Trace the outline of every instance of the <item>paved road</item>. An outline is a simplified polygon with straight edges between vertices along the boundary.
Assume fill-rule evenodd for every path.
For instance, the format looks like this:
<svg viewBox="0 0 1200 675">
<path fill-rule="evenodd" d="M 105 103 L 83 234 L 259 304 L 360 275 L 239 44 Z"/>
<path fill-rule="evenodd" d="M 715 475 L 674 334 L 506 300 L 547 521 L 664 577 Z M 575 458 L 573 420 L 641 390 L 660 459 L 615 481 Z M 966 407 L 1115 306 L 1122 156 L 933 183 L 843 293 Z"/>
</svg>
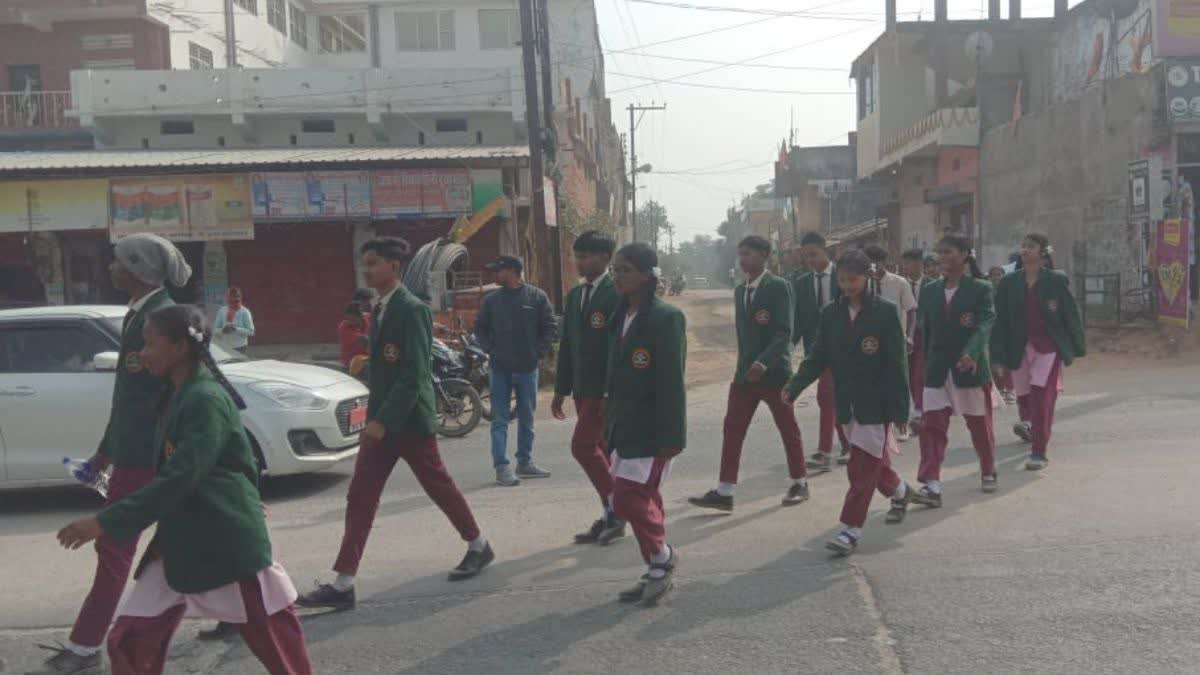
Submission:
<svg viewBox="0 0 1200 675">
<path fill-rule="evenodd" d="M 841 472 L 813 480 L 814 500 L 791 510 L 777 505 L 786 482 L 782 451 L 768 415 L 761 411 L 748 441 L 736 513 L 726 516 L 697 512 L 684 499 L 712 487 L 717 467 L 725 387 L 713 377 L 690 392 L 690 445 L 666 487 L 669 538 L 682 552 L 681 584 L 667 605 L 648 611 L 615 604 L 614 595 L 641 572 L 632 538 L 604 549 L 572 547 L 571 534 L 592 520 L 599 506 L 567 451 L 570 423 L 540 421 L 537 457 L 555 476 L 514 489 L 492 487 L 484 432 L 442 447 L 500 558 L 484 576 L 455 586 L 444 582 L 444 573 L 461 555 L 463 547 L 405 470 L 389 484 L 359 580 L 361 607 L 354 613 L 306 616 L 305 626 L 317 672 L 417 674 L 666 673 L 1195 673 L 1200 662 L 1200 589 L 1196 450 L 1199 361 L 1129 361 L 1100 355 L 1069 369 L 1049 471 L 1036 476 L 1019 470 L 1024 450 L 1007 431 L 1015 413 L 1001 410 L 998 426 L 1001 492 L 987 497 L 979 492 L 976 462 L 960 422 L 953 430 L 944 508 L 933 512 L 916 507 L 901 527 L 882 524 L 883 500 L 876 501 L 859 554 L 848 560 L 830 560 L 822 546 L 833 533 L 846 482 Z M 55 491 L 0 496 L 0 655 L 19 673 L 39 656 L 31 643 L 62 637 L 88 582 L 92 557 L 55 548 L 54 529 L 91 506 L 78 493 Z M 326 576 L 339 539 L 348 466 L 326 474 L 276 481 L 265 487 L 276 554 L 300 586 Z M 202 645 L 191 640 L 197 624 L 188 623 L 175 642 L 171 672 L 236 674 L 260 672 L 242 645 Z M 694 327 L 693 362 L 700 373 L 721 358 L 719 320 L 729 305 L 705 293 L 685 299 Z M 913 478 L 918 448 L 910 442 L 898 464 L 905 476 Z M 799 408 L 806 441 L 814 439 L 815 409 Z"/>
</svg>

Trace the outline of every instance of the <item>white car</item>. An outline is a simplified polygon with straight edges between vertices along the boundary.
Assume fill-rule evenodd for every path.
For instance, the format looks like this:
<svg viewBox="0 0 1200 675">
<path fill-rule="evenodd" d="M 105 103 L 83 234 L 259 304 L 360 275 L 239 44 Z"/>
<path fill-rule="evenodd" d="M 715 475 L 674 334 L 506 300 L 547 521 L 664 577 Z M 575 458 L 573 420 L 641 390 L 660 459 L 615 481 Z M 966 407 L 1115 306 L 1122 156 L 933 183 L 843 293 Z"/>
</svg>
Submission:
<svg viewBox="0 0 1200 675">
<path fill-rule="evenodd" d="M 0 489 L 70 483 L 62 464 L 63 457 L 86 458 L 93 454 L 109 418 L 121 329 L 127 306 L 69 306 L 0 310 Z M 213 357 L 248 405 L 241 415 L 264 475 L 276 476 L 323 470 L 358 453 L 358 432 L 365 426 L 367 390 L 357 379 L 324 367 L 265 360 L 255 362 L 212 346 Z"/>
</svg>

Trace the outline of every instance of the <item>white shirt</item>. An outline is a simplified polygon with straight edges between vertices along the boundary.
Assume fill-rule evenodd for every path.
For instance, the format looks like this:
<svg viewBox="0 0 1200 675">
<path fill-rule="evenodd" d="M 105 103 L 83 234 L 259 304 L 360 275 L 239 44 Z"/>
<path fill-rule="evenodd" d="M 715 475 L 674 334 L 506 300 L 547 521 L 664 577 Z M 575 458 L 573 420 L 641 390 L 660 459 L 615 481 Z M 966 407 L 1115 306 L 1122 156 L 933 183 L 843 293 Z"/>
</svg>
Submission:
<svg viewBox="0 0 1200 675">
<path fill-rule="evenodd" d="M 151 297 L 164 290 L 163 287 L 159 287 L 152 291 L 151 291 L 135 301 L 131 301 L 129 305 L 131 311 L 138 312 L 145 306 Z"/>
<path fill-rule="evenodd" d="M 814 285 L 814 297 L 827 303 L 832 300 L 832 284 L 835 273 L 835 265 L 831 262 L 823 272 L 813 271 L 815 284 Z"/>
<path fill-rule="evenodd" d="M 625 317 L 621 335 L 622 339 L 627 335 L 628 331 L 637 315 L 637 311 L 632 313 L 627 313 Z"/>
<path fill-rule="evenodd" d="M 389 302 L 399 288 L 399 284 L 390 291 L 378 299 L 377 305 L 380 309 L 377 320 L 381 322 Z"/>
<path fill-rule="evenodd" d="M 580 285 L 584 287 L 583 291 L 586 296 L 586 287 L 590 285 L 592 288 L 591 296 L 587 299 L 589 303 L 594 296 L 598 287 L 609 274 L 607 270 L 605 272 L 591 281 L 589 281 L 585 278 L 580 280 Z M 581 305 L 580 307 L 581 313 L 586 314 L 587 310 L 586 304 L 583 301 L 585 296 L 581 296 Z"/>
<path fill-rule="evenodd" d="M 906 278 L 892 273 L 887 272 L 879 283 L 879 291 L 882 298 L 894 303 L 897 307 L 903 334 L 907 335 L 907 326 L 908 312 L 916 309 L 917 305 L 910 283 Z"/>
<path fill-rule="evenodd" d="M 752 280 L 748 280 L 745 284 L 745 290 L 746 308 L 748 309 L 752 300 L 751 294 L 756 291 L 766 273 L 765 268 L 757 277 Z"/>
</svg>

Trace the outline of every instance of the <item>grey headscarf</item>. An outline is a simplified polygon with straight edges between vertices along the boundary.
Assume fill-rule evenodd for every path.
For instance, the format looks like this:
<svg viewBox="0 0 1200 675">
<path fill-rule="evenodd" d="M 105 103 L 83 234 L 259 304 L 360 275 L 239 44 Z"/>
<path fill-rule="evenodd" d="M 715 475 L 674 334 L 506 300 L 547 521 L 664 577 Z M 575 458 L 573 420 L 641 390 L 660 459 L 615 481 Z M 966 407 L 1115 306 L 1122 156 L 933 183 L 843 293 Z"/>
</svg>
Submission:
<svg viewBox="0 0 1200 675">
<path fill-rule="evenodd" d="M 142 282 L 152 286 L 161 286 L 166 281 L 175 286 L 184 286 L 191 277 L 192 271 L 182 253 L 169 241 L 159 235 L 140 233 L 121 238 L 115 245 L 115 256 L 118 262 Z"/>
</svg>

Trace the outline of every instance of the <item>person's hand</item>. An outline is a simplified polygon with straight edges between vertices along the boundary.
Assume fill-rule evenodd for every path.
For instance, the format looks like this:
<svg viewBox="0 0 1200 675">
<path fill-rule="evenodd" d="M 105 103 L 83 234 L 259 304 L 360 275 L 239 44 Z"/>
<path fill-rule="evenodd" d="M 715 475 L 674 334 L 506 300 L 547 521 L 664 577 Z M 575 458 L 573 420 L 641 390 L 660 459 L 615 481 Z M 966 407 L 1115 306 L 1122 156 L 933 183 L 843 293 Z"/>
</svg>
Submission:
<svg viewBox="0 0 1200 675">
<path fill-rule="evenodd" d="M 551 404 L 551 412 L 555 419 L 562 420 L 566 420 L 566 415 L 563 409 L 563 406 L 565 398 L 563 395 L 556 394 L 553 398 Z"/>
<path fill-rule="evenodd" d="M 964 354 L 958 362 L 956 367 L 960 372 L 969 373 L 973 373 L 977 372 L 978 366 L 976 362 L 971 356 Z"/>
<path fill-rule="evenodd" d="M 785 404 L 793 406 L 798 396 L 792 393 L 789 390 L 785 389 L 781 391 L 781 398 Z"/>
<path fill-rule="evenodd" d="M 87 460 L 87 462 L 97 474 L 107 469 L 110 464 L 110 460 L 106 457 L 98 452 L 97 452 Z"/>
<path fill-rule="evenodd" d="M 659 450 L 658 457 L 660 458 L 667 459 L 671 459 L 679 455 L 683 451 L 683 447 L 675 447 L 671 448 L 664 448 Z"/>
<path fill-rule="evenodd" d="M 223 327 L 222 332 L 227 334 L 235 332 L 236 327 L 231 324 L 227 324 Z"/>
<path fill-rule="evenodd" d="M 374 420 L 367 424 L 361 433 L 361 440 L 377 443 L 382 441 L 386 434 L 386 428 L 380 421 Z"/>
<path fill-rule="evenodd" d="M 103 529 L 95 515 L 91 515 L 76 520 L 60 530 L 56 536 L 61 546 L 69 550 L 75 550 L 96 539 L 103 534 Z"/>
<path fill-rule="evenodd" d="M 751 383 L 759 383 L 763 378 L 767 369 L 762 363 L 756 362 L 750 367 L 746 375 L 747 381 Z"/>
</svg>

